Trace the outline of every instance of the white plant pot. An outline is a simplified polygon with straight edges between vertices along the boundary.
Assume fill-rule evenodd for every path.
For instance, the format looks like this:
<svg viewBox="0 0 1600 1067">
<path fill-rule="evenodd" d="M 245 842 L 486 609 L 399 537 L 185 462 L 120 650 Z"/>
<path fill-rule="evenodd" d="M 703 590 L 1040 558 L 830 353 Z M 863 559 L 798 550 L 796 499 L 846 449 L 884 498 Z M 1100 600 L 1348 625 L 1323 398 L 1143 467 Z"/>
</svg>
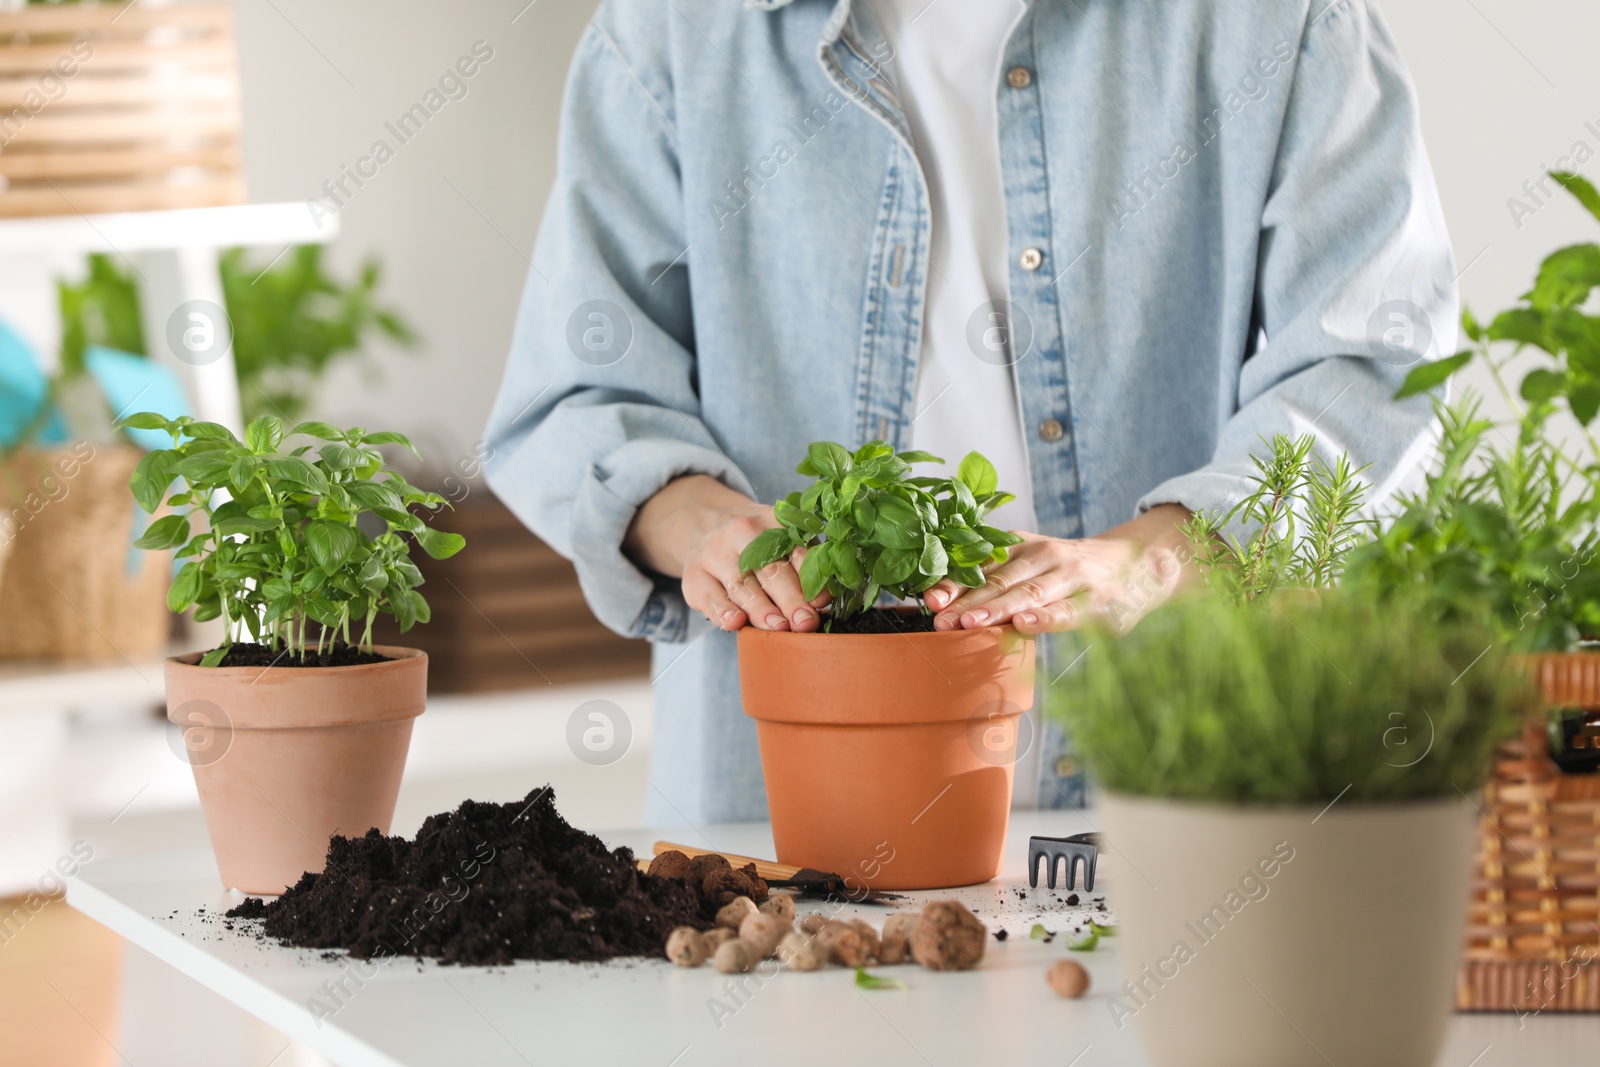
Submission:
<svg viewBox="0 0 1600 1067">
<path fill-rule="evenodd" d="M 1118 952 L 1126 981 L 1108 1005 L 1121 1026 L 1136 1025 L 1156 1067 L 1433 1067 L 1445 1034 L 1467 906 L 1476 816 L 1464 799 L 1396 804 L 1255 808 L 1222 806 L 1103 794 L 1099 805 L 1108 846 L 1101 862 L 1111 873 L 1120 925 Z"/>
</svg>

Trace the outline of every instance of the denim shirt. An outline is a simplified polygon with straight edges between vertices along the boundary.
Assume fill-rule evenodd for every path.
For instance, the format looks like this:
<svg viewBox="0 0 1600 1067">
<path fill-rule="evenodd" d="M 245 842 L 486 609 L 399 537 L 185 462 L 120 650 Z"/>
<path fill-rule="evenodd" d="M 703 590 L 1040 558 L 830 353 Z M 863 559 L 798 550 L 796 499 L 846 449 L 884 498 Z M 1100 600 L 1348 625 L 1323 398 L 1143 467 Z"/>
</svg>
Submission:
<svg viewBox="0 0 1600 1067">
<path fill-rule="evenodd" d="M 489 434 L 491 486 L 535 532 L 572 559 L 593 612 L 616 631 L 653 640 L 657 703 L 649 818 L 670 824 L 762 818 L 765 810 L 754 724 L 740 711 L 734 639 L 687 609 L 676 581 L 640 570 L 620 549 L 635 509 L 676 476 L 705 473 L 764 503 L 806 484 L 793 469 L 811 440 L 908 442 L 914 402 L 930 229 L 927 189 L 887 70 L 895 60 L 867 5 L 846 0 L 605 0 L 577 49 L 566 90 L 557 168 Z M 996 97 L 1011 258 L 1008 305 L 973 309 L 979 328 L 1001 313 L 1009 329 L 1031 469 L 1001 472 L 1002 481 L 1030 477 L 1042 534 L 1091 537 L 1157 503 L 1226 510 L 1245 493 L 1263 437 L 1314 432 L 1324 457 L 1349 452 L 1384 498 L 1426 458 L 1435 435 L 1428 399 L 1390 400 L 1410 365 L 1455 350 L 1455 272 L 1407 73 L 1385 24 L 1368 0 L 1032 0 L 1006 45 Z"/>
</svg>

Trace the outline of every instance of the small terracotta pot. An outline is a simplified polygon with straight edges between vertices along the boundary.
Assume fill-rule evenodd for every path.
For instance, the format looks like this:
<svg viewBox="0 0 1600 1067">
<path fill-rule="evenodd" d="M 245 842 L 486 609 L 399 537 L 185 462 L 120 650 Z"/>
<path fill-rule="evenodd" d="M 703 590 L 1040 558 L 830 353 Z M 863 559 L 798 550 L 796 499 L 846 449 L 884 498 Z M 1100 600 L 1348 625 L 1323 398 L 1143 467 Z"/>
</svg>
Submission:
<svg viewBox="0 0 1600 1067">
<path fill-rule="evenodd" d="M 940 888 L 985 882 L 999 874 L 1010 809 L 1019 717 L 1033 702 L 1034 642 L 1008 626 L 935 633 L 859 635 L 740 630 L 738 644 L 743 710 L 756 720 L 778 862 L 838 873 L 850 884 L 888 890 Z"/>
<path fill-rule="evenodd" d="M 223 885 L 252 894 L 280 894 L 305 872 L 322 870 L 330 835 L 358 836 L 373 828 L 388 834 L 415 719 L 425 708 L 427 656 L 416 649 L 374 646 L 384 663 L 320 668 L 199 667 L 200 652 L 171 658 L 165 664 L 168 718 L 181 732 L 183 751 L 193 770 Z"/>
</svg>

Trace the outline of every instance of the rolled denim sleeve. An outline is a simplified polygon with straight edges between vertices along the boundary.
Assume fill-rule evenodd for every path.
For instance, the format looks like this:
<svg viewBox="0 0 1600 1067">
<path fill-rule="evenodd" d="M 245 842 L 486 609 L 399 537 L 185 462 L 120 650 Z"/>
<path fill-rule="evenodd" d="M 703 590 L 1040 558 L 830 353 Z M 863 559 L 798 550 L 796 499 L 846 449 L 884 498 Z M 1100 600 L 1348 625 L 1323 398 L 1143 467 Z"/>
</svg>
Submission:
<svg viewBox="0 0 1600 1067">
<path fill-rule="evenodd" d="M 577 48 L 565 95 L 555 182 L 541 226 L 504 377 L 486 434 L 491 453 L 486 472 L 492 489 L 524 523 L 574 563 L 587 600 L 600 621 L 626 636 L 672 641 L 684 638 L 690 616 L 677 581 L 642 571 L 622 551 L 623 538 L 639 506 L 678 475 L 708 474 L 753 497 L 750 484 L 699 416 L 686 244 L 670 82 L 663 62 L 630 62 L 624 54 L 651 54 L 650 27 L 637 19 L 609 20 L 605 4 Z"/>
<path fill-rule="evenodd" d="M 1139 500 L 1140 512 L 1161 503 L 1180 503 L 1194 511 L 1226 512 L 1253 488 L 1251 453 L 1261 454 L 1273 435 L 1315 433 L 1317 452 L 1329 461 L 1342 452 L 1368 467 L 1369 505 L 1378 506 L 1419 475 L 1438 433 L 1429 398 L 1391 399 L 1412 367 L 1455 351 L 1459 304 L 1452 256 L 1436 188 L 1420 132 L 1415 95 L 1400 55 L 1381 18 L 1362 0 L 1340 0 L 1305 28 L 1270 183 L 1264 194 L 1254 308 L 1262 342 L 1239 371 L 1237 408 L 1222 428 L 1211 463 L 1158 485 Z"/>
</svg>

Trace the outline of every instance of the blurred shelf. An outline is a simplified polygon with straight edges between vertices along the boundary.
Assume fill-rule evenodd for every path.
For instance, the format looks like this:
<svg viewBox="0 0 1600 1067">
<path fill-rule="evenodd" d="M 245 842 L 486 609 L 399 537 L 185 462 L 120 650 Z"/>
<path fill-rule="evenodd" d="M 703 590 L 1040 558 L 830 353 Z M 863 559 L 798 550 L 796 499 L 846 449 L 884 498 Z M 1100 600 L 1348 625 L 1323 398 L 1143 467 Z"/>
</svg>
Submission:
<svg viewBox="0 0 1600 1067">
<path fill-rule="evenodd" d="M 331 213 L 320 221 L 313 218 L 304 202 L 293 202 L 83 215 L 79 214 L 0 219 L 0 255 L 149 251 L 182 248 L 215 248 L 288 244 L 317 244 L 329 242 L 339 234 L 338 217 Z"/>
<path fill-rule="evenodd" d="M 136 662 L 116 661 L 92 663 L 52 661 L 0 661 L 0 714 L 44 708 L 69 711 L 75 707 L 115 702 L 158 701 L 163 699 L 163 657 Z M 176 654 L 184 649 L 173 648 L 168 654 Z"/>
</svg>

